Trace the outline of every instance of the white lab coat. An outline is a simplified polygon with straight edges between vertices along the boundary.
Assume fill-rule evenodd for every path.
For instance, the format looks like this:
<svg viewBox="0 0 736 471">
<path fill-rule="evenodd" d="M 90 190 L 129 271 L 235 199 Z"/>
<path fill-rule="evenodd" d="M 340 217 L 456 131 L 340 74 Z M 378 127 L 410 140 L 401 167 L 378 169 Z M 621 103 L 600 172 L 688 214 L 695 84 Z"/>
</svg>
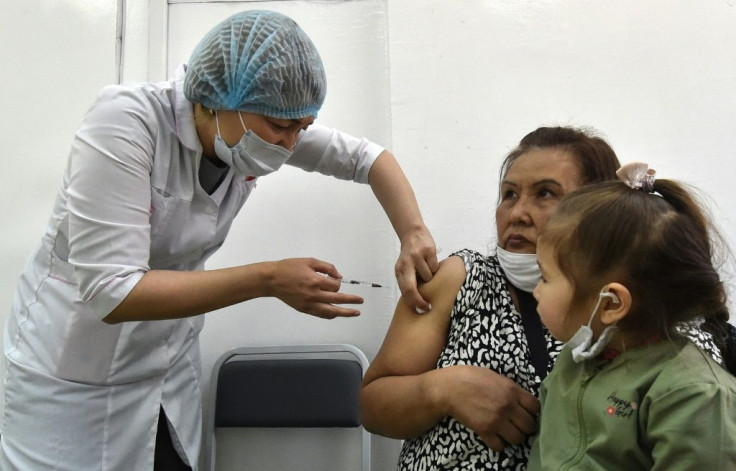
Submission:
<svg viewBox="0 0 736 471">
<path fill-rule="evenodd" d="M 196 470 L 201 440 L 201 400 L 199 335 L 204 317 L 110 325 L 102 322 L 149 269 L 201 270 L 206 259 L 222 245 L 234 218 L 256 184 L 229 174 L 211 196 L 200 187 L 197 176 L 202 152 L 193 121 L 192 104 L 183 97 L 183 66 L 170 82 L 107 87 L 88 112 L 74 140 L 62 186 L 41 244 L 22 273 L 4 336 L 6 367 L 4 407 L 0 433 L 0 467 L 3 471 L 48 469 L 63 470 L 150 470 L 153 466 L 154 439 L 161 405 L 171 422 L 173 440 L 182 458 Z M 380 146 L 315 125 L 305 132 L 288 163 L 308 170 L 365 183 L 374 158 L 383 150 Z"/>
</svg>

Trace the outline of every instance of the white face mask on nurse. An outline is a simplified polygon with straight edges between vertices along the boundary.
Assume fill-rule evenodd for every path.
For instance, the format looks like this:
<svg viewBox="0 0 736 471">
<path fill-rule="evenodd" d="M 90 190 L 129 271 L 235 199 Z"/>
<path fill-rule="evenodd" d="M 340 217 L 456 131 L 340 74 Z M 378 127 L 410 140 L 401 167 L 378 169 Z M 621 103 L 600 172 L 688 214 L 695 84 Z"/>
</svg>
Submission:
<svg viewBox="0 0 736 471">
<path fill-rule="evenodd" d="M 214 120 L 198 120 L 198 131 L 200 138 L 210 135 L 214 136 L 211 141 L 203 139 L 204 155 L 211 159 L 215 157 L 232 168 L 235 174 L 242 177 L 260 177 L 276 171 L 289 159 L 292 151 L 299 139 L 300 133 L 307 129 L 315 119 L 311 116 L 300 119 L 279 119 L 257 114 L 243 112 L 214 110 Z M 214 129 L 202 129 L 206 127 Z"/>
</svg>

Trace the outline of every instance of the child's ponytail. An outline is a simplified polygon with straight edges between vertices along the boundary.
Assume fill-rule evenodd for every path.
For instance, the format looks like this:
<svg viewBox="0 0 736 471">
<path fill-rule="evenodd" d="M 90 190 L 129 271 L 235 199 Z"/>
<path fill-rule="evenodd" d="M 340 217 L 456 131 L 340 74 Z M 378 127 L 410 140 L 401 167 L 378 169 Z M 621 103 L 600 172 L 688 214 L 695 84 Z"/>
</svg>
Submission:
<svg viewBox="0 0 736 471">
<path fill-rule="evenodd" d="M 696 201 L 694 197 L 696 193 L 693 188 L 687 189 L 681 184 L 673 181 L 660 179 L 654 182 L 653 190 L 664 198 L 682 217 L 692 221 L 692 227 L 700 233 L 696 240 L 704 241 L 699 245 L 706 251 L 711 267 L 705 270 L 717 274 L 715 261 L 718 255 L 726 255 L 715 253 L 717 249 L 726 250 L 726 246 L 722 238 L 703 209 L 705 205 Z M 702 300 L 704 309 L 701 314 L 704 320 L 702 329 L 711 334 L 716 344 L 720 349 L 726 366 L 729 371 L 736 375 L 736 328 L 728 322 L 730 317 L 727 305 L 727 295 L 723 284 L 719 277 L 717 282 L 712 284 L 710 289 L 705 290 Z"/>
</svg>

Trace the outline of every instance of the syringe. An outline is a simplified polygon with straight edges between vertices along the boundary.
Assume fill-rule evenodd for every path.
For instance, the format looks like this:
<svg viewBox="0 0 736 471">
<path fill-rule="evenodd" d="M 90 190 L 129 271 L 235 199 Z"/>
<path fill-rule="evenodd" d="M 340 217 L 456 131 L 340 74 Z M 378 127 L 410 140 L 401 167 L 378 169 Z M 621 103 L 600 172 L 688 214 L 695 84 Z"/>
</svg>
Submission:
<svg viewBox="0 0 736 471">
<path fill-rule="evenodd" d="M 385 288 L 387 287 L 376 283 L 354 280 L 349 280 L 341 279 L 340 282 L 344 284 L 358 285 L 363 286 L 378 288 Z"/>
<path fill-rule="evenodd" d="M 340 282 L 344 284 L 347 284 L 363 286 L 377 288 L 389 288 L 386 286 L 384 286 L 377 283 L 361 281 L 357 280 L 349 280 L 341 279 Z M 437 255 L 442 251 L 442 248 L 438 247 L 437 246 L 436 251 Z"/>
</svg>

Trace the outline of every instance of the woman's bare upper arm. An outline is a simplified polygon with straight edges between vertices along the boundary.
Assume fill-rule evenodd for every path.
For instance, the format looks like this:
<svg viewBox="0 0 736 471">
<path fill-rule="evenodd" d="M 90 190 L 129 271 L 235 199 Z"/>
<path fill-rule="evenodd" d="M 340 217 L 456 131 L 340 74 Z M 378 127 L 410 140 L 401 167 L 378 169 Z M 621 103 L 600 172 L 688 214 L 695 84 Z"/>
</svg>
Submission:
<svg viewBox="0 0 736 471">
<path fill-rule="evenodd" d="M 364 384 L 368 384 L 374 380 L 386 376 L 400 376 L 420 374 L 435 368 L 440 355 L 446 344 L 448 327 L 454 303 L 466 274 L 465 266 L 461 258 L 454 256 L 441 261 L 440 267 L 431 280 L 420 287 L 420 293 L 432 304 L 432 309 L 424 314 L 416 314 L 401 298 L 397 304 L 393 318 L 381 348 L 372 363 L 365 376 Z"/>
</svg>

